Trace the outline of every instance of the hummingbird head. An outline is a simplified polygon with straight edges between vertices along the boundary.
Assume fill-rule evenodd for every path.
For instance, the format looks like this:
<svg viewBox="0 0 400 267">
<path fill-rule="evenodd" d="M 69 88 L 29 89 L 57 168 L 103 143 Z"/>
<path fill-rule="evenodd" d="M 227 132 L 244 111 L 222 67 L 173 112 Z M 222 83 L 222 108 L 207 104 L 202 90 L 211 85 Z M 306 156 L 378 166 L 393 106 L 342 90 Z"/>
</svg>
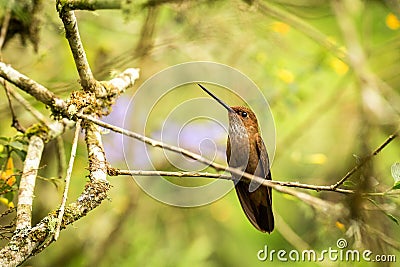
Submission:
<svg viewBox="0 0 400 267">
<path fill-rule="evenodd" d="M 216 96 L 203 86 L 200 84 L 198 84 L 201 88 L 219 103 L 225 108 L 227 109 L 228 113 L 230 128 L 235 129 L 234 131 L 242 132 L 246 132 L 252 134 L 258 132 L 258 124 L 257 119 L 253 111 L 246 107 L 240 106 L 236 106 L 230 107 L 223 101 Z M 243 126 L 246 130 L 248 131 L 244 131 Z"/>
<path fill-rule="evenodd" d="M 256 117 L 253 111 L 250 109 L 246 107 L 240 106 L 234 106 L 230 108 L 232 109 L 234 114 L 231 112 L 228 113 L 230 123 L 234 121 L 237 121 L 237 119 L 240 119 L 242 125 L 246 128 L 249 133 L 257 133 L 258 131 L 258 122 Z M 237 117 L 234 120 L 233 116 Z"/>
</svg>

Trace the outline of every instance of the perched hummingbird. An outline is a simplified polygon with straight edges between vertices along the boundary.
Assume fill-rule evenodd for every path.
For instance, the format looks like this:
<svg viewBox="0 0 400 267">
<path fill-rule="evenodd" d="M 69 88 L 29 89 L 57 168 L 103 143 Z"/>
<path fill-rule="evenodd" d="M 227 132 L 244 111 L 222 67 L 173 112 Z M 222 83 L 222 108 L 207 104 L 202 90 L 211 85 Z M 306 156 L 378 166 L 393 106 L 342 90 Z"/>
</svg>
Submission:
<svg viewBox="0 0 400 267">
<path fill-rule="evenodd" d="M 257 119 L 253 111 L 248 108 L 241 106 L 229 106 L 200 84 L 198 84 L 202 89 L 228 110 L 229 126 L 229 132 L 226 153 L 229 167 L 238 168 L 248 173 L 271 180 L 271 175 L 269 165 L 269 160 L 266 148 L 259 131 Z M 235 189 L 241 205 L 247 217 L 254 227 L 263 232 L 272 232 L 274 228 L 274 219 L 272 209 L 272 195 L 271 188 L 262 186 L 259 183 L 240 180 L 240 176 L 232 174 L 235 181 Z"/>
</svg>

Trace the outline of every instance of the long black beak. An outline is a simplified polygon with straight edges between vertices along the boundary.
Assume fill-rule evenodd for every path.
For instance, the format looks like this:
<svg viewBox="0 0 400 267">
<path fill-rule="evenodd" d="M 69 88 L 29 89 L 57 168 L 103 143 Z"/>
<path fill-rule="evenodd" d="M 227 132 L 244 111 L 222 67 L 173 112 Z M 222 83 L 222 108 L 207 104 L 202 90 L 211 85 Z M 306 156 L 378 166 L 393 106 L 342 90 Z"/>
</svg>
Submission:
<svg viewBox="0 0 400 267">
<path fill-rule="evenodd" d="M 224 102 L 216 96 L 203 86 L 200 84 L 198 84 L 201 88 L 213 98 L 219 103 L 223 106 L 229 111 L 227 112 L 234 112 L 234 110 Z"/>
</svg>

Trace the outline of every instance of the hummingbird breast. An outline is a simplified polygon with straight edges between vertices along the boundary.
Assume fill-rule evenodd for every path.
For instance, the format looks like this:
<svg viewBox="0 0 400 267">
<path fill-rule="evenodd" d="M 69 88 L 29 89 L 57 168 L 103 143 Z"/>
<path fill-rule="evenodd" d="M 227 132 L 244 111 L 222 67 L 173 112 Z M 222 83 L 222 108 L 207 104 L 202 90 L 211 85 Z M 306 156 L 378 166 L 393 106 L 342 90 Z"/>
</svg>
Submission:
<svg viewBox="0 0 400 267">
<path fill-rule="evenodd" d="M 259 160 L 258 154 L 256 148 L 256 141 L 251 130 L 246 128 L 242 122 L 239 120 L 237 121 L 231 121 L 229 125 L 229 132 L 227 146 L 227 157 L 229 160 L 228 164 L 232 167 L 238 168 L 248 173 L 256 175 L 255 171 L 257 167 Z"/>
<path fill-rule="evenodd" d="M 228 165 L 232 167 L 238 168 L 248 173 L 258 176 L 262 175 L 259 173 L 255 173 L 259 160 L 258 154 L 256 148 L 256 142 L 250 138 L 246 135 L 240 135 L 234 134 L 228 136 L 227 149 L 227 156 L 229 159 Z"/>
</svg>

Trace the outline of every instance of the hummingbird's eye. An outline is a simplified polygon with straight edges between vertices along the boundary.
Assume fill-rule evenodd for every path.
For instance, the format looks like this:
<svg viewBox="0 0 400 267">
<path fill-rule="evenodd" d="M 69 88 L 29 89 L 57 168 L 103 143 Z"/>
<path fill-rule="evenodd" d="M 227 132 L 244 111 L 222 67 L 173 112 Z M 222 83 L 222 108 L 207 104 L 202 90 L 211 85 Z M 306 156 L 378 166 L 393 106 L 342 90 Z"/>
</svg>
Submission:
<svg viewBox="0 0 400 267">
<path fill-rule="evenodd" d="M 248 116 L 247 112 L 241 112 L 241 116 L 245 118 L 246 117 Z"/>
</svg>

